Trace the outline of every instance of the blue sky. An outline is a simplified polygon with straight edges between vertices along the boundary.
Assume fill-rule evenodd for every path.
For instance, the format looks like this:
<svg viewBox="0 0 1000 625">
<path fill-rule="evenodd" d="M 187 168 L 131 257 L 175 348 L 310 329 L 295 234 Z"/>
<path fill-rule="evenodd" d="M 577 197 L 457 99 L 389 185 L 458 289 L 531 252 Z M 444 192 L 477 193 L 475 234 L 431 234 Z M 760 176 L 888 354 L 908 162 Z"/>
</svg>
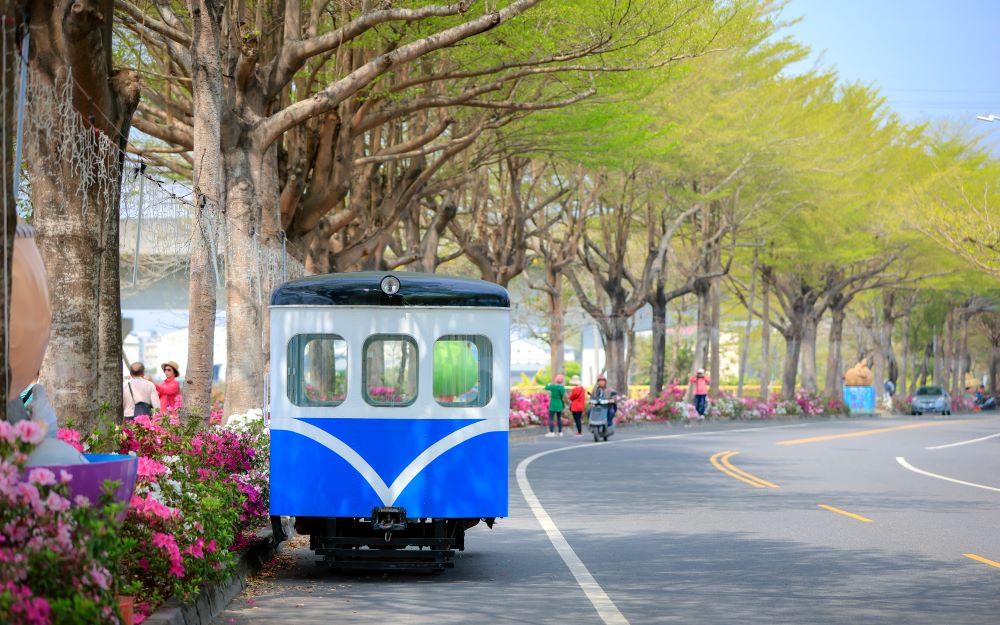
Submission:
<svg viewBox="0 0 1000 625">
<path fill-rule="evenodd" d="M 887 99 L 890 106 L 906 119 L 914 122 L 944 118 L 970 124 L 977 131 L 990 133 L 992 140 L 1000 141 L 1000 121 L 990 124 L 975 120 L 976 115 L 1000 113 L 1000 0 L 790 0 L 782 14 L 787 21 L 801 16 L 800 22 L 786 29 L 787 34 L 814 50 L 804 70 L 819 62 L 820 67 L 835 68 L 844 81 L 857 81 L 877 87 Z"/>
</svg>

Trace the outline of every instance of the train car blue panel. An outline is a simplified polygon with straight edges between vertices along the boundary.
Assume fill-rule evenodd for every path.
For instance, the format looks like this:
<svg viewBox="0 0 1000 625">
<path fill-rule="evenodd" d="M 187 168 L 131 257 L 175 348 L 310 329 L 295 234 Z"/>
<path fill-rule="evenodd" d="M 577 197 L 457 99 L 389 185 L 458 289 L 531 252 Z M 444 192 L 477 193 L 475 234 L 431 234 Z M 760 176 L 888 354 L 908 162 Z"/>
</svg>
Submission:
<svg viewBox="0 0 1000 625">
<path fill-rule="evenodd" d="M 271 515 L 368 517 L 375 506 L 399 506 L 405 508 L 409 517 L 501 517 L 507 515 L 507 434 L 484 419 L 301 419 L 288 425 L 295 430 L 272 429 L 271 452 Z"/>
</svg>

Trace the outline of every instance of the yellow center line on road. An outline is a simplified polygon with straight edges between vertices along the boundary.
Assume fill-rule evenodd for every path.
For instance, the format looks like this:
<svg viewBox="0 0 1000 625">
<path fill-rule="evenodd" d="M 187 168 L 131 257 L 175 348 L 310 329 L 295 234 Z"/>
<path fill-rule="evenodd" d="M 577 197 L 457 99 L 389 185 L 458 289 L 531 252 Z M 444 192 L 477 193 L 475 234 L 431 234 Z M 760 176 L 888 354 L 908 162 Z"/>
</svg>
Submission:
<svg viewBox="0 0 1000 625">
<path fill-rule="evenodd" d="M 854 519 L 863 522 L 870 523 L 874 521 L 869 518 L 859 515 L 831 506 L 824 504 L 818 504 L 818 507 L 825 509 L 829 511 L 843 515 Z"/>
<path fill-rule="evenodd" d="M 939 421 L 919 423 L 857 431 L 838 434 L 818 436 L 806 438 L 778 441 L 776 445 L 793 445 L 834 440 L 861 437 L 890 432 L 945 425 L 954 425 L 967 423 L 970 421 L 964 420 L 959 421 Z"/>
<path fill-rule="evenodd" d="M 751 474 L 734 466 L 730 462 L 730 458 L 738 454 L 740 452 L 731 452 L 720 459 L 721 463 L 727 468 L 736 473 L 760 484 L 763 486 L 776 489 L 780 487 L 773 483 Z"/>
<path fill-rule="evenodd" d="M 962 555 L 969 558 L 996 568 L 1000 568 L 1000 563 L 977 555 L 969 553 L 966 553 Z"/>
<path fill-rule="evenodd" d="M 714 467 L 723 473 L 733 478 L 757 488 L 779 488 L 778 486 L 735 467 L 729 461 L 730 458 L 740 452 L 725 450 L 717 453 L 710 457 L 710 461 Z"/>
</svg>

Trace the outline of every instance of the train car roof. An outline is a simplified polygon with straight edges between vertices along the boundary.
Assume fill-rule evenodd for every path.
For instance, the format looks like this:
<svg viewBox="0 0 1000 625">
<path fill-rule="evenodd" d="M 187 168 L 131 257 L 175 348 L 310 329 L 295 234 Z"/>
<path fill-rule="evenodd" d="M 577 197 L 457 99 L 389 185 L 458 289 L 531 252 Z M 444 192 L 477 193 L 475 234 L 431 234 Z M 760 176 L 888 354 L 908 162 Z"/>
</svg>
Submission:
<svg viewBox="0 0 1000 625">
<path fill-rule="evenodd" d="M 475 279 L 424 273 L 384 271 L 338 273 L 310 276 L 286 282 L 272 292 L 270 302 L 272 306 L 315 305 L 326 306 L 394 306 L 477 307 L 510 308 L 509 291 L 497 284 Z M 400 283 L 399 291 L 394 295 L 387 295 L 381 291 L 381 280 L 390 275 L 396 277 Z"/>
</svg>

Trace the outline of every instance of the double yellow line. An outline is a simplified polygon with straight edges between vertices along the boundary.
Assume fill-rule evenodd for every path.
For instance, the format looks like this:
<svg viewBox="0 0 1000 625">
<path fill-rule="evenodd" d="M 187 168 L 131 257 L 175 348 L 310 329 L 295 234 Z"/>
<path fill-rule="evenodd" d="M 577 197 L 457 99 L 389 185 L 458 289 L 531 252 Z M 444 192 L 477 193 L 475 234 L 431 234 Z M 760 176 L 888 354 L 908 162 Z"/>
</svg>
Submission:
<svg viewBox="0 0 1000 625">
<path fill-rule="evenodd" d="M 734 466 L 730 462 L 730 458 L 738 454 L 738 451 L 722 451 L 711 456 L 710 461 L 715 468 L 733 478 L 757 488 L 780 488 L 775 484 L 753 475 Z"/>
</svg>

